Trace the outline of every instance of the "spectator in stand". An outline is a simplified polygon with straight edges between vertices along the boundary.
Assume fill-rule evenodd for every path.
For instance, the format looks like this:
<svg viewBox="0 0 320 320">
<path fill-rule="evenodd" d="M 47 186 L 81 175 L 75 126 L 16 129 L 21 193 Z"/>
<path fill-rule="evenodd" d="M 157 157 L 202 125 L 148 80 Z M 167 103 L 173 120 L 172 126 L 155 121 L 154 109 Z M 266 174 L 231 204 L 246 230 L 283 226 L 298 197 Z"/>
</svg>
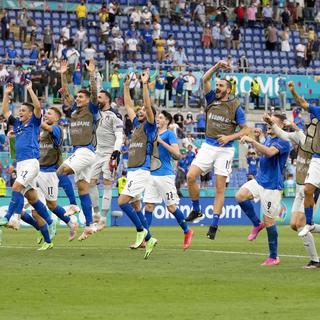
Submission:
<svg viewBox="0 0 320 320">
<path fill-rule="evenodd" d="M 289 38 L 289 29 L 290 28 L 286 27 L 283 29 L 285 30 L 280 33 L 281 45 L 281 51 L 285 52 L 289 52 L 290 51 Z"/>
<path fill-rule="evenodd" d="M 260 93 L 261 89 L 260 84 L 258 80 L 257 76 L 255 76 L 251 83 L 251 88 L 250 95 L 251 97 L 253 102 L 255 102 L 256 109 L 257 108 L 259 108 L 260 101 L 259 100 Z"/>
<path fill-rule="evenodd" d="M 174 39 L 172 34 L 169 34 L 167 41 L 167 43 L 168 53 L 171 59 L 172 59 L 174 55 L 176 50 L 175 46 L 176 42 Z"/>
<path fill-rule="evenodd" d="M 240 3 L 240 5 L 234 9 L 234 13 L 236 14 L 236 22 L 239 26 L 243 27 L 244 25 L 246 13 L 246 9 L 243 3 Z"/>
<path fill-rule="evenodd" d="M 46 54 L 49 59 L 50 57 L 50 56 L 52 48 L 53 38 L 53 34 L 51 26 L 47 25 L 46 25 L 44 29 L 43 36 L 43 47 Z"/>
<path fill-rule="evenodd" d="M 6 54 L 7 64 L 14 64 L 18 63 L 18 59 L 20 58 L 17 53 L 17 50 L 15 49 L 13 44 L 10 44 L 6 51 Z"/>
<path fill-rule="evenodd" d="M 223 27 L 224 26 L 226 22 L 225 17 L 221 12 L 220 10 L 217 10 L 215 20 L 216 23 L 220 23 L 219 24 L 221 27 L 222 29 Z"/>
<path fill-rule="evenodd" d="M 32 65 L 36 64 L 37 58 L 38 60 L 39 52 L 38 45 L 36 44 L 34 44 L 30 53 L 30 57 L 29 55 L 30 60 L 30 64 Z"/>
<path fill-rule="evenodd" d="M 74 91 L 75 95 L 77 93 L 79 89 L 81 89 L 82 78 L 81 67 L 79 62 L 74 72 L 73 73 L 73 81 Z"/>
<path fill-rule="evenodd" d="M 94 48 L 92 43 L 90 41 L 87 46 L 83 51 L 84 52 L 85 62 L 88 64 L 90 60 L 95 60 L 96 54 L 96 49 Z"/>
<path fill-rule="evenodd" d="M 124 44 L 125 44 L 120 32 L 113 38 L 113 41 L 114 49 L 118 59 L 121 60 L 123 59 Z"/>
<path fill-rule="evenodd" d="M 312 55 L 314 60 L 319 60 L 320 58 L 320 39 L 316 36 L 314 43 L 313 41 L 312 51 Z"/>
<path fill-rule="evenodd" d="M 240 29 L 238 25 L 234 25 L 232 29 L 232 48 L 235 49 L 239 50 L 240 48 L 241 37 L 241 33 Z"/>
<path fill-rule="evenodd" d="M 14 93 L 14 95 L 15 101 L 19 102 L 23 102 L 24 100 L 24 85 L 23 87 L 24 77 L 23 72 L 20 64 L 17 64 L 13 72 Z"/>
<path fill-rule="evenodd" d="M 39 65 L 46 67 L 46 69 L 49 64 L 49 59 L 47 57 L 47 53 L 43 50 L 45 49 L 41 49 L 39 53 L 38 60 L 37 59 L 37 64 L 41 64 Z"/>
<path fill-rule="evenodd" d="M 110 30 L 110 23 L 109 25 L 108 21 L 105 21 L 100 23 L 100 42 L 103 43 L 108 43 L 108 41 Z"/>
<path fill-rule="evenodd" d="M 290 18 L 291 14 L 287 6 L 283 9 L 285 10 L 281 13 L 281 18 L 283 26 L 283 28 L 289 27 L 290 25 Z"/>
<path fill-rule="evenodd" d="M 82 25 L 81 25 L 77 31 L 76 30 L 75 37 L 75 44 L 77 48 L 77 49 L 80 53 L 86 45 L 87 37 L 87 32 Z"/>
<path fill-rule="evenodd" d="M 99 11 L 99 17 L 100 23 L 104 23 L 104 22 L 108 21 L 109 15 L 107 5 L 104 3 L 102 3 L 102 5 Z"/>
<path fill-rule="evenodd" d="M 220 12 L 223 19 L 223 21 L 222 25 L 226 24 L 227 22 L 228 24 L 228 7 L 225 6 L 223 1 L 222 0 L 219 2 L 220 4 L 216 10 Z"/>
<path fill-rule="evenodd" d="M 110 4 L 109 5 L 109 19 L 110 27 L 112 28 L 114 25 L 116 21 L 116 17 L 120 12 L 120 7 L 117 1 L 116 0 L 112 0 Z"/>
<path fill-rule="evenodd" d="M 80 29 L 81 25 L 83 27 L 86 27 L 86 23 L 87 15 L 88 11 L 84 0 L 81 0 L 81 2 L 80 4 L 76 6 L 76 11 L 78 27 Z"/>
<path fill-rule="evenodd" d="M 126 32 L 126 36 L 127 40 L 129 38 L 139 38 L 140 34 L 135 25 L 135 24 L 132 23 L 130 26 L 130 29 Z"/>
<path fill-rule="evenodd" d="M 204 26 L 206 22 L 206 18 L 204 1 L 201 1 L 196 7 L 193 13 L 193 18 L 195 21 L 197 20 Z"/>
<path fill-rule="evenodd" d="M 40 64 L 38 64 L 32 71 L 31 73 L 32 85 L 34 91 L 37 95 L 39 97 L 43 97 L 45 93 L 45 89 L 49 82 L 49 73 L 46 69 L 46 67 Z"/>
<path fill-rule="evenodd" d="M 243 53 L 239 59 L 238 64 L 239 72 L 242 73 L 248 73 L 249 71 L 249 62 L 245 54 Z"/>
<path fill-rule="evenodd" d="M 255 27 L 256 20 L 257 8 L 253 3 L 248 7 L 247 12 L 248 27 L 253 28 Z"/>
<path fill-rule="evenodd" d="M 150 11 L 149 11 L 147 7 L 143 7 L 143 10 L 141 16 L 141 20 L 142 24 L 151 24 L 152 20 L 152 15 Z"/>
<path fill-rule="evenodd" d="M 126 170 L 128 166 L 128 162 L 129 148 L 129 141 L 127 137 L 125 137 L 124 140 L 124 142 L 121 148 L 121 152 L 122 158 L 123 169 Z"/>
<path fill-rule="evenodd" d="M 193 118 L 193 116 L 191 112 L 188 112 L 186 116 L 186 118 L 184 122 L 184 126 L 186 134 L 193 134 L 195 130 L 194 131 L 195 122 Z"/>
<path fill-rule="evenodd" d="M 2 40 L 8 40 L 10 36 L 10 19 L 6 10 L 3 10 L 3 15 L 1 19 L 1 36 Z"/>
<path fill-rule="evenodd" d="M 185 70 L 185 65 L 188 64 L 188 61 L 183 48 L 179 46 L 178 51 L 175 52 L 173 59 L 173 63 L 176 69 L 176 70 L 181 71 Z"/>
<path fill-rule="evenodd" d="M 212 44 L 212 37 L 211 28 L 209 23 L 206 23 L 205 27 L 203 29 L 202 39 L 202 43 L 204 48 L 210 48 Z"/>
<path fill-rule="evenodd" d="M 269 2 L 262 10 L 262 14 L 264 26 L 266 28 L 272 23 L 273 13 L 273 9 L 270 5 Z"/>
<path fill-rule="evenodd" d="M 153 23 L 153 30 L 152 37 L 154 41 L 160 38 L 161 32 L 161 26 L 159 22 L 155 21 Z"/>
<path fill-rule="evenodd" d="M 68 23 L 61 29 L 60 35 L 61 33 L 61 39 L 62 37 L 63 41 L 66 41 L 70 39 L 70 34 L 71 30 L 70 32 L 71 25 L 70 27 L 70 22 L 66 22 Z"/>
<path fill-rule="evenodd" d="M 192 132 L 187 132 L 186 137 L 182 139 L 182 147 L 186 149 L 188 149 L 188 146 L 191 145 L 192 147 L 192 151 L 195 152 L 196 152 L 195 140 L 193 136 Z"/>
<path fill-rule="evenodd" d="M 110 76 L 111 88 L 111 94 L 112 100 L 114 100 L 118 97 L 120 96 L 120 82 L 121 76 L 119 73 L 118 66 L 115 66 L 113 71 Z"/>
<path fill-rule="evenodd" d="M 161 0 L 158 2 L 160 2 L 159 4 L 161 16 L 162 15 L 170 17 L 170 1 L 168 0 Z"/>
<path fill-rule="evenodd" d="M 112 37 L 116 37 L 119 33 L 122 35 L 122 31 L 121 31 L 119 26 L 117 22 L 115 22 L 111 30 L 111 33 Z"/>
<path fill-rule="evenodd" d="M 176 179 L 175 183 L 176 183 L 177 192 L 180 198 L 182 197 L 181 188 L 182 185 L 184 188 L 186 181 L 186 176 L 188 169 L 188 164 L 185 153 L 182 153 L 181 158 L 178 162 L 177 167 L 177 172 Z"/>
<path fill-rule="evenodd" d="M 141 31 L 141 35 L 140 39 L 142 44 L 143 52 L 151 55 L 152 53 L 153 38 L 152 37 L 152 31 L 150 27 L 150 23 L 146 23 L 143 30 Z"/>
<path fill-rule="evenodd" d="M 133 129 L 133 125 L 127 114 L 125 114 L 124 119 L 124 130 L 125 136 L 129 139 L 131 139 L 131 137 Z"/>
<path fill-rule="evenodd" d="M 127 38 L 126 45 L 127 43 L 128 52 L 128 56 L 129 60 L 130 60 L 134 62 L 136 61 L 137 49 L 138 45 L 138 41 L 136 37 L 132 37 L 128 39 Z"/>
<path fill-rule="evenodd" d="M 138 9 L 138 8 L 133 7 L 130 17 L 130 22 L 134 24 L 137 30 L 139 28 L 141 20 L 141 13 Z"/>
<path fill-rule="evenodd" d="M 31 26 L 31 29 L 29 41 L 31 46 L 32 46 L 36 43 L 36 39 L 37 31 L 38 27 L 36 23 L 35 24 L 34 20 Z"/>
<path fill-rule="evenodd" d="M 60 60 L 62 57 L 62 51 L 64 50 L 65 46 L 63 38 L 62 37 L 58 40 L 55 50 L 55 56 Z"/>
<path fill-rule="evenodd" d="M 279 90 L 278 91 L 280 103 L 280 108 L 285 108 L 286 106 L 286 95 L 287 83 L 285 77 L 279 75 L 278 82 L 278 86 Z"/>
<path fill-rule="evenodd" d="M 183 106 L 184 94 L 184 85 L 186 81 L 184 79 L 182 74 L 181 73 L 178 79 L 177 78 L 176 87 L 176 107 L 181 107 Z"/>
<path fill-rule="evenodd" d="M 294 118 L 294 122 L 298 128 L 304 131 L 306 127 L 305 122 L 302 116 L 302 112 L 296 112 L 297 116 Z"/>
<path fill-rule="evenodd" d="M 312 53 L 313 41 L 308 41 L 306 48 L 306 54 L 305 63 L 305 67 L 309 67 L 312 60 Z"/>
<path fill-rule="evenodd" d="M 21 13 L 20 14 L 18 19 L 19 29 L 19 39 L 20 41 L 25 43 L 27 38 L 27 32 L 28 22 L 29 18 L 28 13 L 26 8 L 23 8 Z"/>
<path fill-rule="evenodd" d="M 173 74 L 172 73 L 170 68 L 168 68 L 166 75 L 166 82 L 165 89 L 167 94 L 168 92 L 168 99 L 171 103 L 172 99 L 173 82 L 175 78 Z"/>
<path fill-rule="evenodd" d="M 220 22 L 219 24 L 218 22 L 214 24 L 212 28 L 212 44 L 213 48 L 218 48 L 220 47 L 221 31 L 220 26 Z"/>
<path fill-rule="evenodd" d="M 175 114 L 174 114 L 173 118 L 175 123 L 178 125 L 182 132 L 183 132 L 184 128 L 184 118 L 180 111 Z M 178 130 L 176 133 L 177 137 L 178 135 Z M 181 76 L 182 78 L 182 75 Z"/>
<path fill-rule="evenodd" d="M 109 47 L 108 45 L 107 49 L 104 54 L 106 62 L 107 61 L 110 65 L 110 63 L 114 63 L 115 62 L 117 57 L 115 52 L 110 45 Z"/>
<path fill-rule="evenodd" d="M 304 67 L 305 60 L 306 58 L 306 47 L 302 41 L 301 39 L 300 42 L 296 47 L 296 66 L 299 67 Z"/>
<path fill-rule="evenodd" d="M 192 70 L 189 70 L 188 74 L 184 76 L 185 84 L 184 88 L 185 90 L 186 97 L 185 101 L 187 104 L 187 100 L 189 104 L 189 101 L 192 95 L 192 92 L 196 83 L 196 79 L 194 75 L 192 74 Z"/>
<path fill-rule="evenodd" d="M 247 174 L 249 175 L 253 175 L 255 177 L 257 173 L 258 166 L 259 164 L 260 158 L 258 157 L 257 156 L 255 151 L 249 151 L 247 157 L 248 170 Z"/>
<path fill-rule="evenodd" d="M 267 27 L 266 36 L 266 49 L 272 51 L 273 51 L 276 49 L 277 39 L 277 34 L 278 32 L 274 24 L 272 23 Z"/>
<path fill-rule="evenodd" d="M 186 155 L 186 159 L 188 164 L 188 168 L 190 166 L 192 162 L 195 157 L 195 152 L 193 150 L 193 145 L 189 144 L 191 145 L 188 145 Z"/>
<path fill-rule="evenodd" d="M 75 69 L 79 62 L 80 55 L 79 51 L 75 49 L 74 44 L 72 39 L 70 39 L 67 44 L 66 56 L 68 63 L 68 68 L 67 77 L 68 81 L 71 81 L 73 73 Z"/>
<path fill-rule="evenodd" d="M 188 27 L 191 24 L 192 20 L 192 14 L 191 7 L 189 3 L 186 3 L 184 12 L 183 13 L 183 19 L 182 19 L 184 24 Z"/>
<path fill-rule="evenodd" d="M 206 115 L 204 111 L 204 107 L 201 107 L 199 112 L 196 117 L 197 125 L 198 138 L 204 139 L 204 135 L 206 124 Z"/>
<path fill-rule="evenodd" d="M 129 73 L 130 82 L 129 84 L 129 88 L 130 96 L 133 101 L 135 101 L 136 92 L 136 88 L 139 82 L 139 75 L 133 71 Z"/>
<path fill-rule="evenodd" d="M 155 104 L 158 106 L 164 106 L 165 104 L 165 90 L 166 78 L 164 75 L 162 70 L 159 70 L 159 74 L 156 76 L 155 83 Z"/>
<path fill-rule="evenodd" d="M 231 49 L 232 36 L 232 32 L 231 28 L 229 24 L 226 24 L 224 28 L 223 29 L 223 33 L 225 41 L 225 48 L 229 50 Z"/>
<path fill-rule="evenodd" d="M 157 54 L 157 59 L 159 62 L 163 62 L 165 59 L 166 53 L 165 48 L 166 44 L 166 40 L 163 39 L 161 35 L 160 35 L 159 39 L 157 39 L 156 38 L 155 43 Z"/>
</svg>

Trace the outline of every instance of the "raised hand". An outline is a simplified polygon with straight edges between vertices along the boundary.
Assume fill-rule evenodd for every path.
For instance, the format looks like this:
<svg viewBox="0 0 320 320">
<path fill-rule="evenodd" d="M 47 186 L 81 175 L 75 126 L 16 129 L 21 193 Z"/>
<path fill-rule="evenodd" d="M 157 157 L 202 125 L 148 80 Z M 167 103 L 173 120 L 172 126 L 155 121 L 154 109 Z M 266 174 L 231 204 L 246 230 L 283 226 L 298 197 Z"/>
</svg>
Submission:
<svg viewBox="0 0 320 320">
<path fill-rule="evenodd" d="M 32 81 L 28 80 L 26 80 L 25 86 L 27 90 L 33 89 L 32 88 Z"/>
<path fill-rule="evenodd" d="M 288 82 L 288 87 L 290 91 L 293 91 L 295 88 L 294 82 L 293 81 L 289 81 L 291 82 Z"/>
<path fill-rule="evenodd" d="M 68 68 L 68 64 L 67 60 L 62 60 L 60 64 L 60 73 L 63 74 L 67 72 Z"/>
<path fill-rule="evenodd" d="M 89 73 L 91 73 L 95 71 L 95 63 L 94 59 L 90 59 L 89 62 L 89 64 L 84 64 L 86 65 L 86 69 L 87 69 Z"/>
<path fill-rule="evenodd" d="M 12 83 L 8 83 L 5 88 L 4 93 L 8 95 L 14 90 L 14 87 Z"/>
<path fill-rule="evenodd" d="M 273 123 L 272 119 L 269 114 L 265 113 L 263 116 L 263 122 L 264 120 L 267 124 L 272 125 Z"/>
<path fill-rule="evenodd" d="M 141 74 L 141 78 L 142 82 L 146 84 L 147 82 L 148 84 L 149 78 L 149 72 L 150 71 L 146 70 Z"/>
</svg>

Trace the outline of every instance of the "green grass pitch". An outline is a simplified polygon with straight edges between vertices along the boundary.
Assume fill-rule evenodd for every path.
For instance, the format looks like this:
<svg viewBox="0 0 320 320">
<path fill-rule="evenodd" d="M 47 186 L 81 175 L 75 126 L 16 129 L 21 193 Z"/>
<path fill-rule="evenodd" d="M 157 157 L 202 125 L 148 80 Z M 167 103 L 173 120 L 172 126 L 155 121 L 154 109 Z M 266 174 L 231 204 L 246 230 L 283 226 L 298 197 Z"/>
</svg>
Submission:
<svg viewBox="0 0 320 320">
<path fill-rule="evenodd" d="M 279 254 L 281 258 L 281 265 L 271 267 L 259 266 L 267 256 L 267 243 L 265 230 L 253 243 L 246 240 L 250 227 L 234 226 L 230 227 L 222 226 L 215 241 L 208 240 L 205 236 L 208 227 L 194 227 L 195 235 L 191 248 L 185 253 L 182 249 L 182 233 L 178 227 L 154 227 L 151 232 L 160 242 L 148 261 L 143 260 L 144 250 L 131 250 L 127 248 L 135 237 L 134 229 L 116 227 L 106 229 L 81 243 L 77 241 L 69 244 L 66 240 L 68 235 L 66 229 L 58 229 L 54 249 L 46 252 L 37 252 L 35 243 L 36 233 L 30 229 L 23 229 L 17 232 L 4 229 L 4 240 L 0 250 L 1 279 L 0 300 L 0 319 L 46 320 L 119 319 L 163 320 L 242 319 L 320 319 L 320 269 L 306 270 L 301 267 L 308 262 L 301 240 L 288 226 L 279 226 Z M 316 241 L 320 238 L 315 234 Z"/>
</svg>

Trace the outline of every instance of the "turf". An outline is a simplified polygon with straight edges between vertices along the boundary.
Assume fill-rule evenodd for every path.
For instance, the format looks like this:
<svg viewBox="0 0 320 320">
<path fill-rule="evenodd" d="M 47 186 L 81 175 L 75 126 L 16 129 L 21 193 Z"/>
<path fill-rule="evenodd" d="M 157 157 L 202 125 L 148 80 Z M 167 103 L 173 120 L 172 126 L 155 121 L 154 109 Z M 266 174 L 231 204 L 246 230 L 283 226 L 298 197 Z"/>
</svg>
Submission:
<svg viewBox="0 0 320 320">
<path fill-rule="evenodd" d="M 281 265 L 270 267 L 260 267 L 261 262 L 266 258 L 267 244 L 265 231 L 255 241 L 249 243 L 246 238 L 250 227 L 222 227 L 215 240 L 211 241 L 205 238 L 206 227 L 195 227 L 195 238 L 189 251 L 182 252 L 182 232 L 177 228 L 171 227 L 153 228 L 153 234 L 160 242 L 148 261 L 143 260 L 144 250 L 129 250 L 128 246 L 135 236 L 133 228 L 111 228 L 95 235 L 82 243 L 67 243 L 67 230 L 60 229 L 55 240 L 55 249 L 45 252 L 37 252 L 34 243 L 36 235 L 31 229 L 24 229 L 17 232 L 5 229 L 3 245 L 0 249 L 1 280 L 0 301 L 0 319 L 65 319 L 70 320 L 77 319 L 142 319 L 198 319 L 290 319 L 319 318 L 319 286 L 320 270 L 306 270 L 301 268 L 308 261 L 300 238 L 285 225 L 279 228 L 280 238 L 279 255 L 290 255 L 281 257 Z"/>
</svg>

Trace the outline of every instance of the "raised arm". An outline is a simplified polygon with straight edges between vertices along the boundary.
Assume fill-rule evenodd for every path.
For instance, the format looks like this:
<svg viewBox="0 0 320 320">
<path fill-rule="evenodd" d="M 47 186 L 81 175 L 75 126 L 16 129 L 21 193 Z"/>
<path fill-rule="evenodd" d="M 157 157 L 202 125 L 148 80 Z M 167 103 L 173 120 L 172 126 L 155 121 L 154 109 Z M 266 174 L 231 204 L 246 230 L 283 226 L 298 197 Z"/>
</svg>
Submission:
<svg viewBox="0 0 320 320">
<path fill-rule="evenodd" d="M 34 108 L 34 112 L 33 112 L 36 118 L 40 118 L 41 116 L 41 104 L 38 98 L 34 92 L 32 88 L 32 83 L 31 81 L 27 81 L 26 84 L 26 88 L 31 98 Z"/>
<path fill-rule="evenodd" d="M 224 70 L 226 70 L 230 68 L 228 63 L 225 61 L 221 60 L 207 71 L 203 76 L 202 80 L 203 80 L 204 89 L 204 93 L 206 94 L 211 91 L 211 81 L 214 74 L 215 73 L 221 68 Z"/>
<path fill-rule="evenodd" d="M 136 116 L 135 112 L 134 111 L 134 107 L 133 102 L 130 95 L 129 85 L 130 83 L 130 79 L 129 75 L 127 75 L 124 82 L 124 103 L 126 111 L 131 122 L 133 122 L 133 121 Z"/>
<path fill-rule="evenodd" d="M 8 83 L 5 88 L 4 91 L 2 104 L 2 108 L 1 112 L 7 121 L 11 114 L 9 110 L 9 100 L 10 100 L 9 96 L 12 91 L 13 93 L 13 90 L 14 88 L 12 83 Z"/>
<path fill-rule="evenodd" d="M 258 153 L 264 155 L 269 158 L 279 153 L 279 150 L 275 147 L 274 146 L 268 147 L 262 144 L 254 139 L 246 135 L 241 138 L 241 143 L 251 143 Z"/>
<path fill-rule="evenodd" d="M 89 62 L 89 64 L 86 64 L 86 69 L 88 70 L 90 77 L 90 85 L 91 97 L 91 101 L 95 104 L 99 103 L 98 102 L 97 97 L 97 86 L 95 72 L 95 63 L 93 59 L 92 58 Z"/>
<path fill-rule="evenodd" d="M 295 87 L 293 82 L 289 82 L 288 85 L 288 87 L 291 93 L 297 104 L 303 108 L 304 110 L 308 111 L 308 107 L 309 105 L 307 101 L 305 99 L 298 95 L 296 91 L 295 92 Z"/>
<path fill-rule="evenodd" d="M 61 63 L 60 68 L 61 78 L 61 82 L 63 90 L 64 91 L 63 94 L 68 102 L 69 105 L 73 105 L 74 101 L 74 99 L 70 93 L 68 86 L 67 79 L 66 75 L 68 67 L 68 63 L 66 60 L 62 60 Z"/>
<path fill-rule="evenodd" d="M 149 73 L 148 71 L 144 71 L 141 76 L 141 78 L 143 85 L 143 101 L 146 113 L 147 121 L 152 124 L 155 122 L 155 119 L 153 111 L 151 105 L 151 101 L 149 93 L 149 88 L 148 84 L 149 80 Z"/>
</svg>

